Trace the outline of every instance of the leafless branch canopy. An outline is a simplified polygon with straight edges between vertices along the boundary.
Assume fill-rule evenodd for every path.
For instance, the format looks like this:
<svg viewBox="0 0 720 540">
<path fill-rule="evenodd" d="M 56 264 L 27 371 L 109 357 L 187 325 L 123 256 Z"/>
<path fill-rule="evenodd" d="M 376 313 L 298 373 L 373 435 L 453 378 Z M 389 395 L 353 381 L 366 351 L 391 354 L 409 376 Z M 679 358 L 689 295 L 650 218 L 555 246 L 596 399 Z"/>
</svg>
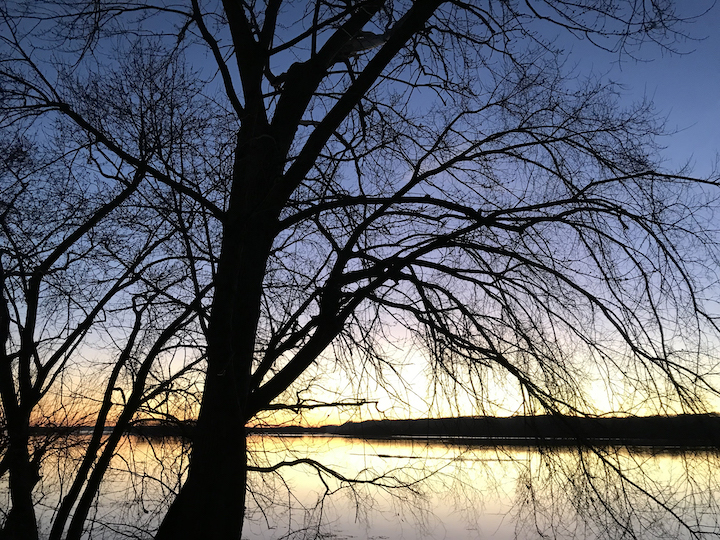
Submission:
<svg viewBox="0 0 720 540">
<path fill-rule="evenodd" d="M 0 394 L 7 433 L 0 472 L 9 471 L 13 503 L 5 529 L 27 531 L 33 527 L 32 494 L 46 444 L 28 449 L 30 426 L 80 424 L 92 428 L 84 458 L 55 515 L 50 538 L 79 538 L 105 472 L 126 428 L 139 419 L 198 420 L 190 472 L 158 535 L 165 538 L 210 526 L 219 538 L 235 536 L 238 525 L 223 517 L 244 504 L 245 465 L 233 456 L 245 448 L 244 426 L 284 412 L 379 402 L 374 387 L 410 406 L 411 394 L 423 395 L 437 409 L 478 412 L 547 412 L 562 414 L 705 412 L 717 396 L 717 293 L 716 180 L 665 169 L 656 137 L 664 131 L 649 102 L 623 107 L 618 87 L 594 76 L 571 74 L 555 37 L 586 39 L 624 61 L 644 54 L 648 46 L 681 51 L 691 18 L 671 2 L 364 0 L 343 1 L 7 1 L 0 6 L 0 344 Z M 402 372 L 401 351 L 423 360 L 430 388 L 414 388 Z M 201 496 L 211 484 L 221 501 Z"/>
</svg>

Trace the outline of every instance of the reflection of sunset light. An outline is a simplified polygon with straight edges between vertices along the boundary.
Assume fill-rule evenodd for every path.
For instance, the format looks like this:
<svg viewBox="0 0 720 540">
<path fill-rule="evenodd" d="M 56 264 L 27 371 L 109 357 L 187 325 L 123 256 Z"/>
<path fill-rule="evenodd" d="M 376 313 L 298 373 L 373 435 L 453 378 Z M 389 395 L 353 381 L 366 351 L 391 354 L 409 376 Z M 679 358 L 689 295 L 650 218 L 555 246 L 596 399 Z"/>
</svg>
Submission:
<svg viewBox="0 0 720 540">
<path fill-rule="evenodd" d="M 665 538 L 689 538 L 688 532 L 671 519 L 663 504 L 686 522 L 717 531 L 715 510 L 720 502 L 720 478 L 716 474 L 719 456 L 704 451 L 666 452 L 605 448 L 593 450 L 472 447 L 421 440 L 366 440 L 337 437 L 285 437 L 251 436 L 248 441 L 251 466 L 268 467 L 299 461 L 301 465 L 279 468 L 273 473 L 250 472 L 247 518 L 244 540 L 271 540 L 283 538 L 289 532 L 304 530 L 331 532 L 338 538 L 366 537 L 451 538 L 459 540 L 483 538 L 534 540 L 540 533 L 553 531 L 560 540 L 606 538 L 615 530 L 604 512 L 611 511 L 644 534 L 665 534 Z M 97 535 L 124 523 L 151 532 L 186 470 L 188 453 L 180 440 L 126 437 L 101 487 L 94 518 Z M 41 527 L 47 526 L 60 493 L 67 488 L 88 437 L 77 436 L 59 452 L 52 449 L 43 466 L 37 506 Z M 0 486 L 0 504 L 7 499 L 7 483 Z M 351 484 L 338 480 L 335 474 L 361 483 Z M 324 467 L 318 470 L 308 459 Z M 617 470 L 626 480 L 618 481 Z"/>
</svg>

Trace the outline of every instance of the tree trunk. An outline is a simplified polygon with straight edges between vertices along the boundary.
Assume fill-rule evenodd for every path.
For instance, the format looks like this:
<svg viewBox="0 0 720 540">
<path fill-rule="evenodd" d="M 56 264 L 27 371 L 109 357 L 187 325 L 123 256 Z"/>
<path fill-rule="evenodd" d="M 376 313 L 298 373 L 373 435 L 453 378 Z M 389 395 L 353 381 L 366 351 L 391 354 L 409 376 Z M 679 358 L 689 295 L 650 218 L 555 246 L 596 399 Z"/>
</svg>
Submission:
<svg viewBox="0 0 720 540">
<path fill-rule="evenodd" d="M 244 512 L 246 473 L 246 441 L 245 428 L 255 332 L 259 315 L 262 275 L 252 281 L 248 266 L 259 265 L 264 272 L 266 256 L 252 256 L 259 248 L 243 234 L 243 238 L 233 235 L 223 248 L 224 252 L 232 251 L 239 255 L 239 259 L 222 255 L 218 271 L 216 288 L 208 334 L 208 365 L 201 409 L 193 439 L 193 446 L 188 476 L 177 497 L 171 506 L 156 536 L 156 540 L 191 540 L 203 538 L 240 539 Z"/>
<path fill-rule="evenodd" d="M 39 479 L 37 465 L 31 462 L 28 448 L 29 444 L 29 424 L 30 412 L 24 404 L 19 390 L 15 386 L 11 359 L 7 353 L 6 346 L 10 340 L 10 329 L 11 319 L 7 301 L 4 295 L 6 275 L 0 259 L 0 399 L 5 415 L 8 445 L 3 462 L 9 473 L 9 486 L 12 506 L 0 531 L 0 540 L 36 540 L 38 536 L 37 526 L 32 496 L 33 490 Z M 33 401 L 27 394 L 22 397 L 31 403 Z"/>
<path fill-rule="evenodd" d="M 244 515 L 247 472 L 245 431 L 223 421 L 226 412 L 233 408 L 230 404 L 224 403 L 223 396 L 229 396 L 227 389 L 206 389 L 202 414 L 194 440 L 192 462 L 188 477 L 180 492 L 170 508 L 156 536 L 156 540 L 171 540 L 222 539 L 235 540 L 240 538 Z"/>
<path fill-rule="evenodd" d="M 224 222 L 222 249 L 216 275 L 214 297 L 207 338 L 208 365 L 202 404 L 194 437 L 188 477 L 164 519 L 155 540 L 176 540 L 210 538 L 233 540 L 240 538 L 243 523 L 247 475 L 245 426 L 247 419 L 256 330 L 259 319 L 265 269 L 275 234 L 279 212 L 284 201 L 278 201 L 273 190 L 281 175 L 284 156 L 279 157 L 274 139 L 253 134 L 246 137 L 240 136 L 237 149 L 231 198 Z"/>
<path fill-rule="evenodd" d="M 28 450 L 28 439 L 27 428 L 20 433 L 14 434 L 10 433 L 10 440 L 6 456 L 9 472 L 9 483 L 12 505 L 0 534 L 0 540 L 38 540 L 38 535 L 37 525 L 32 496 L 33 490 L 39 479 L 37 468 L 35 464 L 31 463 Z"/>
<path fill-rule="evenodd" d="M 191 540 L 204 538 L 239 539 L 243 524 L 246 483 L 246 443 L 245 426 L 255 330 L 257 325 L 262 277 L 252 285 L 247 271 L 253 257 L 245 256 L 233 266 L 223 254 L 221 258 L 223 269 L 218 270 L 216 289 L 208 335 L 208 364 L 202 405 L 193 439 L 193 447 L 188 476 L 177 497 L 171 506 L 156 536 L 157 540 Z M 233 237 L 232 241 L 225 242 L 224 251 L 245 253 L 252 243 Z M 260 262 L 264 271 L 266 257 Z M 247 281 L 237 275 L 246 276 Z"/>
</svg>

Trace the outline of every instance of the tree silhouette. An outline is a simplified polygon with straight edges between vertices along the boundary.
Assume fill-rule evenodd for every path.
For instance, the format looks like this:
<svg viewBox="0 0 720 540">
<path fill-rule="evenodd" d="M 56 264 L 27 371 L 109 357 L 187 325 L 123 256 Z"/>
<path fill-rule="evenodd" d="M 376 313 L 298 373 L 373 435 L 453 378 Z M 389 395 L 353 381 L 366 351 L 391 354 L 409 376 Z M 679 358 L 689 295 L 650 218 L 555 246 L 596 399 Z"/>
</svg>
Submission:
<svg viewBox="0 0 720 540">
<path fill-rule="evenodd" d="M 711 218 L 711 183 L 663 169 L 655 136 L 663 132 L 648 104 L 621 108 L 615 85 L 591 78 L 579 81 L 564 73 L 563 54 L 548 40 L 558 30 L 582 36 L 621 55 L 633 54 L 644 41 L 671 47 L 682 22 L 669 4 L 570 2 L 563 0 L 483 2 L 438 1 L 256 2 L 4 2 L 0 76 L 3 129 L 34 141 L 42 150 L 33 167 L 7 166 L 2 192 L 17 221 L 3 220 L 3 323 L 2 396 L 9 438 L 6 454 L 14 502 L 5 523 L 6 534 L 33 536 L 33 464 L 42 454 L 27 454 L 30 424 L 51 402 L 68 411 L 67 376 L 75 366 L 93 366 L 99 382 L 74 393 L 98 404 L 84 411 L 96 428 L 86 459 L 58 508 L 50 538 L 78 538 L 120 435 L 138 418 L 197 417 L 188 474 L 159 529 L 157 538 L 239 538 L 242 527 L 247 475 L 245 426 L 264 411 L 318 405 L 304 375 L 316 367 L 380 379 L 394 364 L 385 353 L 389 328 L 401 328 L 422 349 L 441 392 L 486 403 L 488 381 L 499 376 L 521 394 L 527 412 L 597 414 L 587 387 L 589 372 L 605 375 L 611 390 L 619 379 L 632 399 L 666 411 L 704 410 L 707 396 L 714 394 L 710 349 L 718 326 L 705 304 L 715 280 L 707 266 L 715 255 L 715 240 L 702 221 Z M 88 352 L 102 342 L 102 355 Z"/>
</svg>

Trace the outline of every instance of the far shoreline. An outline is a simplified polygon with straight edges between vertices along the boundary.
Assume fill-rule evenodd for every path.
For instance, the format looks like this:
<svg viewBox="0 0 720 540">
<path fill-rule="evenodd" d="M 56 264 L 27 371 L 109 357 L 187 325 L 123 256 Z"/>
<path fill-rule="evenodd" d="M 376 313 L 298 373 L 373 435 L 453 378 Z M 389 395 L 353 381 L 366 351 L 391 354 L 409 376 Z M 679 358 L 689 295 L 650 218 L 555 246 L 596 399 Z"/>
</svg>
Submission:
<svg viewBox="0 0 720 540">
<path fill-rule="evenodd" d="M 720 449 L 720 414 L 711 413 L 668 416 L 622 417 L 576 417 L 553 415 L 498 417 L 488 416 L 399 420 L 374 420 L 313 427 L 295 425 L 275 426 L 248 426 L 247 434 L 282 436 L 337 436 L 374 440 L 424 440 L 474 446 L 532 446 L 536 447 L 611 446 L 645 447 L 675 449 Z M 195 422 L 137 421 L 126 433 L 151 438 L 174 436 L 192 440 Z M 90 434 L 93 428 L 88 426 L 71 427 L 37 427 L 32 430 L 34 435 L 53 434 L 57 435 Z"/>
<path fill-rule="evenodd" d="M 402 420 L 373 420 L 318 427 L 284 426 L 253 427 L 248 429 L 249 433 L 277 435 L 328 435 L 380 440 L 434 440 L 456 444 L 476 446 L 555 446 L 568 447 L 581 445 L 590 446 L 619 446 L 665 448 L 709 448 L 720 449 L 720 416 L 713 413 L 667 416 L 625 417 L 574 417 L 554 415 L 500 417 L 468 417 Z"/>
</svg>

